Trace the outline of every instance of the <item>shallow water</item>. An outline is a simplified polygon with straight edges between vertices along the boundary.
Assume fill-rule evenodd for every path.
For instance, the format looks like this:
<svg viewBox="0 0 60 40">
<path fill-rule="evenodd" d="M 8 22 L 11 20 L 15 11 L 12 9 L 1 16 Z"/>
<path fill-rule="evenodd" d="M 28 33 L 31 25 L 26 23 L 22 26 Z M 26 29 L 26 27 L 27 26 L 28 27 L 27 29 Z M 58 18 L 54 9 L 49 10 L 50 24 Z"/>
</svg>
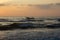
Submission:
<svg viewBox="0 0 60 40">
<path fill-rule="evenodd" d="M 36 29 L 20 29 L 10 30 L 0 31 L 0 40 L 60 40 L 60 29 L 52 29 L 42 28 L 38 29 L 40 28 Z"/>
</svg>

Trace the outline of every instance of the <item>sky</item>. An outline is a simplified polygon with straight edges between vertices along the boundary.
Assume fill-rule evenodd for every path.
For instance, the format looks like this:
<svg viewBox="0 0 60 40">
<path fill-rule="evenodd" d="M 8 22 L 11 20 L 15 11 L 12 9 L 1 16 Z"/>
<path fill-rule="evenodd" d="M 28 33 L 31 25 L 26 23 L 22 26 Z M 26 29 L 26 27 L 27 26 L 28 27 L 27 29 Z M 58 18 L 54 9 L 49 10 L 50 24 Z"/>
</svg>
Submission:
<svg viewBox="0 0 60 40">
<path fill-rule="evenodd" d="M 60 0 L 0 0 L 0 3 L 14 3 L 25 4 L 43 4 L 54 3 L 58 3 L 59 2 L 60 4 Z"/>
<path fill-rule="evenodd" d="M 41 17 L 46 16 L 60 16 L 60 10 L 59 12 L 60 8 L 60 3 L 59 5 L 60 1 L 60 0 L 0 0 L 0 16 L 35 16 L 33 17 L 37 16 L 39 17 L 43 16 Z M 54 5 L 49 5 L 52 4 Z M 57 3 L 59 4 L 56 4 Z"/>
</svg>

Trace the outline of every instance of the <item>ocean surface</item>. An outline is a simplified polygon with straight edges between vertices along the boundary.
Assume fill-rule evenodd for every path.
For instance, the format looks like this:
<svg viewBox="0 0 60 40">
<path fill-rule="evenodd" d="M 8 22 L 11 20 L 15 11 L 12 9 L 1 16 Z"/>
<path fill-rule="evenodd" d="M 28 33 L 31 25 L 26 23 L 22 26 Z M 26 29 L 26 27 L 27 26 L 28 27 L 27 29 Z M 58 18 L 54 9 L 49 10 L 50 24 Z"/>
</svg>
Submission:
<svg viewBox="0 0 60 40">
<path fill-rule="evenodd" d="M 27 17 L 0 17 L 0 24 L 5 25 L 11 24 L 15 22 L 8 22 L 11 21 L 19 22 L 22 21 L 26 21 Z M 46 24 L 50 23 L 52 24 L 53 23 L 60 23 L 60 22 L 57 21 L 58 18 L 60 19 L 60 17 L 29 17 L 30 18 L 34 18 L 34 20 L 39 20 L 43 20 L 44 22 L 39 21 L 41 22 L 40 23 L 45 23 L 45 24 L 48 23 Z M 31 22 L 30 20 L 31 23 L 34 22 L 32 23 L 36 22 L 34 23 L 39 23 L 38 21 L 37 22 L 33 21 Z M 52 19 L 52 20 L 51 21 L 51 19 Z M 1 21 L 2 21 L 2 22 L 1 23 Z M 28 22 L 28 21 L 27 20 L 27 22 Z"/>
<path fill-rule="evenodd" d="M 49 28 L 35 28 L 31 29 L 19 29 L 7 30 L 0 30 L 0 40 L 60 40 L 60 28 L 53 28 L 55 29 L 51 28 L 53 29 Z M 13 20 L 14 21 L 25 20 L 27 18 L 23 17 L 0 17 L 0 21 L 1 21 L 1 19 Z M 41 22 L 40 23 L 50 24 L 48 25 L 56 23 L 60 23 L 60 22 L 58 22 L 55 20 L 46 20 L 46 18 L 40 18 L 36 17 L 35 19 L 42 19 L 47 21 Z M 0 22 L 0 23 L 0 24 L 5 25 L 11 24 L 15 22 Z M 56 19 L 54 16 L 54 18 L 50 17 L 52 19 Z M 37 23 L 39 23 L 38 21 Z M 59 18 L 59 17 L 58 16 L 58 18 Z M 5 20 L 5 21 L 6 21 L 7 20 Z"/>
<path fill-rule="evenodd" d="M 60 28 L 58 29 L 53 29 L 41 28 L 38 28 L 34 29 L 20 29 L 10 30 L 0 31 L 0 40 L 60 40 Z"/>
</svg>

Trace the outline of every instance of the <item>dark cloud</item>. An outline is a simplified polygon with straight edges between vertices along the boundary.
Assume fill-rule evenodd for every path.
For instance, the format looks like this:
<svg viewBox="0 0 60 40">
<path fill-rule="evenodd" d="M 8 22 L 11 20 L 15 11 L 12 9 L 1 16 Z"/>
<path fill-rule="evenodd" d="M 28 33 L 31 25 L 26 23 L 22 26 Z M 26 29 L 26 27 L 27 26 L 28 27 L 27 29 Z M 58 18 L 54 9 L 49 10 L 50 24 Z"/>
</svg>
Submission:
<svg viewBox="0 0 60 40">
<path fill-rule="evenodd" d="M 40 9 L 40 8 L 45 9 L 50 9 L 52 7 L 49 5 L 39 5 L 41 4 L 33 5 L 29 4 L 28 6 L 33 7 Z"/>
<path fill-rule="evenodd" d="M 50 4 L 34 4 L 36 5 L 32 4 L 28 4 L 27 6 L 34 7 L 40 9 L 40 8 L 43 9 L 51 9 L 56 8 L 60 8 L 60 3 L 53 3 L 55 4 L 52 3 Z M 10 5 L 14 6 L 18 6 L 18 4 L 16 4 L 6 3 L 4 4 L 0 4 L 0 6 L 6 6 Z M 26 4 L 19 4 L 20 6 L 24 6 Z"/>
<path fill-rule="evenodd" d="M 0 4 L 0 6 L 5 6 L 5 4 Z"/>
<path fill-rule="evenodd" d="M 6 4 L 0 4 L 0 6 L 6 6 Z"/>
<path fill-rule="evenodd" d="M 56 5 L 60 6 L 60 3 L 56 3 Z"/>
<path fill-rule="evenodd" d="M 48 9 L 52 7 L 48 5 L 36 5 L 37 8 Z"/>
<path fill-rule="evenodd" d="M 28 5 L 39 9 L 41 8 L 42 9 L 51 9 L 56 8 L 60 8 L 60 3 L 55 3 L 57 4 L 49 4 L 37 5 Z"/>
</svg>

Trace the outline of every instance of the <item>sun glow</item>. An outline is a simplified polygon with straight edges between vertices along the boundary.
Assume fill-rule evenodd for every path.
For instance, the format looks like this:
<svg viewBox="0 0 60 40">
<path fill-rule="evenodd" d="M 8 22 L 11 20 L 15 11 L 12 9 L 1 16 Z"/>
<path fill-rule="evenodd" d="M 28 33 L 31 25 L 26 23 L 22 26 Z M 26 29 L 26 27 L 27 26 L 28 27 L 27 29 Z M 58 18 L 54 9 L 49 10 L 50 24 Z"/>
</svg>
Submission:
<svg viewBox="0 0 60 40">
<path fill-rule="evenodd" d="M 12 1 L 10 0 L 0 0 L 0 3 L 6 3 Z"/>
<path fill-rule="evenodd" d="M 0 0 L 0 16 L 60 16 L 60 6 L 58 7 L 58 4 L 57 7 L 55 8 L 54 7 L 50 5 L 50 6 L 48 6 L 48 8 L 47 8 L 47 5 L 48 3 L 55 3 L 55 4 L 60 2 L 60 0 Z M 46 4 L 44 6 L 42 4 Z M 52 7 L 51 9 L 49 7 Z M 38 4 L 37 6 L 36 4 Z M 8 5 L 5 5 L 8 4 Z M 41 6 L 40 5 L 41 4 Z M 43 7 L 42 6 L 43 6 Z M 44 7 L 44 8 L 43 8 Z"/>
</svg>

